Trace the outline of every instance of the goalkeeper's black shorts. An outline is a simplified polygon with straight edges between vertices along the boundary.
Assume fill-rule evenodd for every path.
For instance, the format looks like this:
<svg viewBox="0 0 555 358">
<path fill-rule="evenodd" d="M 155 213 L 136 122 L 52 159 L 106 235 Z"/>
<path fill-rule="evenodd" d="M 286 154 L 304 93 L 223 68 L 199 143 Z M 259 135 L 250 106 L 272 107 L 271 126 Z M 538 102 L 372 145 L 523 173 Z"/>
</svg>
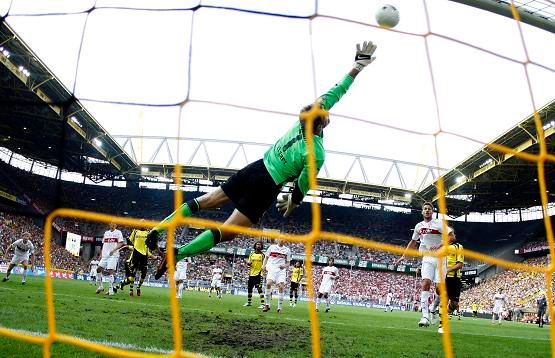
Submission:
<svg viewBox="0 0 555 358">
<path fill-rule="evenodd" d="M 249 218 L 252 223 L 257 223 L 264 213 L 272 204 L 281 190 L 281 185 L 276 184 L 270 175 L 264 164 L 262 158 L 246 166 L 230 177 L 225 183 L 220 187 L 235 205 L 236 209 Z"/>
</svg>

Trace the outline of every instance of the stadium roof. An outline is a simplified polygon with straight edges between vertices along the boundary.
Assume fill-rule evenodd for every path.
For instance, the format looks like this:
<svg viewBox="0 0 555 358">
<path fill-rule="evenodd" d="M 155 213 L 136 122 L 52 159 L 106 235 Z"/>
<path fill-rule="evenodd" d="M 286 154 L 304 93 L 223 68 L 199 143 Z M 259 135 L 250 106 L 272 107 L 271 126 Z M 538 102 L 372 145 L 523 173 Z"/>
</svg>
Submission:
<svg viewBox="0 0 555 358">
<path fill-rule="evenodd" d="M 90 113 L 72 95 L 56 77 L 13 31 L 6 23 L 0 23 L 0 30 L 0 80 L 0 144 L 18 154 L 37 161 L 56 165 L 71 171 L 88 173 L 91 179 L 97 176 L 104 177 L 108 174 L 117 175 L 137 166 L 133 161 L 92 117 Z"/>
<path fill-rule="evenodd" d="M 467 172 L 474 168 L 464 160 L 526 117 L 533 111 L 532 99 L 538 108 L 553 99 L 555 55 L 552 45 L 555 35 L 522 23 L 525 52 L 514 20 L 452 2 L 428 2 L 425 10 L 421 2 L 405 1 L 394 3 L 401 11 L 400 33 L 376 28 L 372 15 L 380 2 L 337 2 L 321 0 L 316 11 L 313 1 L 281 1 L 250 4 L 235 0 L 223 3 L 190 1 L 135 2 L 144 9 L 122 8 L 129 3 L 118 1 L 22 2 L 0 2 L 0 13 L 36 54 L 40 69 L 28 62 L 34 89 L 54 88 L 50 99 L 78 106 L 65 113 L 81 113 L 90 132 L 64 144 L 76 171 L 94 158 L 116 162 L 119 173 L 141 174 L 141 166 L 150 168 L 149 175 L 166 175 L 177 162 L 190 166 L 190 177 L 223 178 L 234 170 L 255 159 L 297 118 L 296 110 L 326 90 L 350 68 L 355 42 L 370 38 L 378 44 L 378 60 L 360 76 L 344 99 L 332 111 L 332 124 L 326 132 L 327 159 L 319 183 L 331 191 L 400 199 L 411 193 L 416 200 L 432 197 L 430 185 L 439 174 Z M 7 35 L 0 43 L 8 50 L 12 43 L 22 43 L 17 36 Z M 47 128 L 58 134 L 49 139 L 59 143 L 62 125 Z M 21 152 L 48 160 L 48 151 Z M 480 152 L 466 160 L 480 166 Z M 76 122 L 68 119 L 67 124 L 79 135 Z M 94 144 L 100 133 L 104 140 L 101 148 Z M 21 91 L 21 84 L 14 81 L 13 92 Z M 23 148 L 12 140 L 11 149 Z M 76 134 L 66 128 L 69 139 Z"/>
</svg>

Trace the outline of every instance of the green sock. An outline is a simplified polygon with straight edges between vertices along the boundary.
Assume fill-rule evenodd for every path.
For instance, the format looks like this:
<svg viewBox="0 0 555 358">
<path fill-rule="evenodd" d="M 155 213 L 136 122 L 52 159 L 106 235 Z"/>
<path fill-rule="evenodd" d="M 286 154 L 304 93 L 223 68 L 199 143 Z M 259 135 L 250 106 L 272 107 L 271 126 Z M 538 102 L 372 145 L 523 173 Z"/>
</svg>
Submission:
<svg viewBox="0 0 555 358">
<path fill-rule="evenodd" d="M 179 261 L 186 257 L 194 256 L 207 251 L 213 247 L 220 242 L 221 236 L 221 231 L 217 230 L 207 230 L 199 235 L 189 243 L 187 245 L 181 246 L 178 250 L 175 260 Z"/>
<path fill-rule="evenodd" d="M 200 210 L 199 202 L 195 199 L 194 199 L 186 202 L 187 203 L 182 204 L 180 208 L 178 209 L 184 217 L 189 217 Z M 177 211 L 175 211 L 159 223 L 162 224 L 172 220 L 175 216 Z M 152 229 L 156 231 L 161 235 L 165 231 L 166 230 L 157 226 Z"/>
</svg>

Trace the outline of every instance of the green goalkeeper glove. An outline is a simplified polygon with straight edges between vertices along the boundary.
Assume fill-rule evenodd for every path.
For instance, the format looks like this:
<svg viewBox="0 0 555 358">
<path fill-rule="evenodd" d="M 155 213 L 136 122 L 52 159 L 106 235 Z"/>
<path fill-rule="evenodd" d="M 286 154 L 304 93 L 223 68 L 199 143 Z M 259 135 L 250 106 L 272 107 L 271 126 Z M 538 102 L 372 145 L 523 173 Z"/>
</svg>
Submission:
<svg viewBox="0 0 555 358">
<path fill-rule="evenodd" d="M 361 71 L 368 65 L 374 61 L 376 57 L 372 56 L 375 51 L 377 47 L 370 41 L 364 41 L 361 47 L 361 44 L 357 44 L 356 48 L 355 63 L 353 64 L 353 68 L 359 71 Z"/>
</svg>

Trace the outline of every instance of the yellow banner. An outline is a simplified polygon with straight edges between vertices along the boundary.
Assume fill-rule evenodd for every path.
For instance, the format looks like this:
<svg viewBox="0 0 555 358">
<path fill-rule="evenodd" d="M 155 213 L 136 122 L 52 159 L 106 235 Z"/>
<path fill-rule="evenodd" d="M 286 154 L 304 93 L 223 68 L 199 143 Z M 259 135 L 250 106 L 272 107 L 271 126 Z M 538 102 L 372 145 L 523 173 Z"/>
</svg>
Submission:
<svg viewBox="0 0 555 358">
<path fill-rule="evenodd" d="M 15 196 L 0 190 L 0 197 L 3 197 L 7 199 L 12 201 L 17 202 L 17 197 Z"/>
</svg>

